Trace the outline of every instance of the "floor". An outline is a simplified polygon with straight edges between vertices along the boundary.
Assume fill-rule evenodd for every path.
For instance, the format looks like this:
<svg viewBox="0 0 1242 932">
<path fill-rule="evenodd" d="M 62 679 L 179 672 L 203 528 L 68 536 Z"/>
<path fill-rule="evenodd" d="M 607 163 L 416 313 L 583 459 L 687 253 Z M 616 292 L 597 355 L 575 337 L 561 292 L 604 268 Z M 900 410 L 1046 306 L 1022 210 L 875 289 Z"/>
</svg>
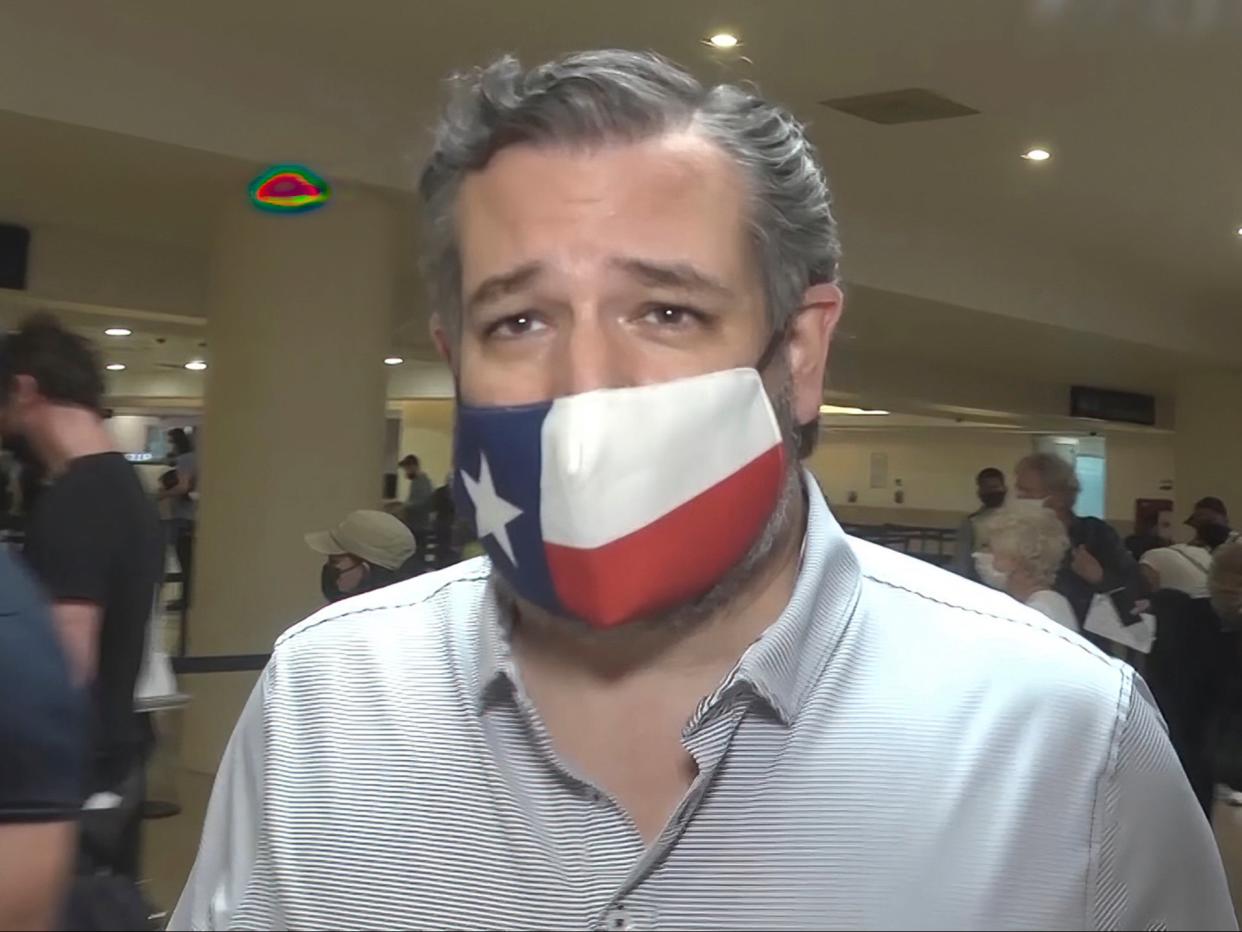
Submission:
<svg viewBox="0 0 1242 932">
<path fill-rule="evenodd" d="M 144 858 L 146 875 L 149 880 L 148 895 L 157 908 L 171 911 L 192 865 L 210 790 L 211 777 L 182 770 L 176 780 L 177 801 L 182 807 L 181 814 L 171 818 L 146 822 L 144 838 Z M 1242 914 L 1242 808 L 1218 803 L 1214 815 L 1214 825 L 1233 896 L 1235 910 Z"/>
</svg>

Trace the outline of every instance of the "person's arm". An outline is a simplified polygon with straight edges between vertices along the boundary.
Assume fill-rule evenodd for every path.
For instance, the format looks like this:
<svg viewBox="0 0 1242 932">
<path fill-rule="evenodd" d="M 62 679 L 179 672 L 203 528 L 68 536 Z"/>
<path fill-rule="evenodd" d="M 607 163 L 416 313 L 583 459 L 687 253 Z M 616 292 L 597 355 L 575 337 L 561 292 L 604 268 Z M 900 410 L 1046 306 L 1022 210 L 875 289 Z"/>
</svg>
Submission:
<svg viewBox="0 0 1242 932">
<path fill-rule="evenodd" d="M 1110 758 L 1100 782 L 1092 828 L 1087 928 L 1238 929 L 1220 855 L 1213 835 L 1169 741 L 1162 720 L 1143 681 L 1129 669 L 1121 699 Z"/>
<path fill-rule="evenodd" d="M 212 930 L 229 928 L 246 891 L 257 853 L 263 806 L 264 738 L 264 706 L 269 672 L 265 670 L 251 694 L 235 728 L 219 767 L 206 814 L 198 853 L 185 887 L 167 926 L 168 930 Z"/>
<path fill-rule="evenodd" d="M 170 498 L 176 499 L 188 495 L 192 487 L 192 474 L 188 472 L 179 469 L 176 470 L 177 480 L 174 485 L 166 489 L 160 489 L 157 493 L 157 497 L 161 499 Z"/>
<path fill-rule="evenodd" d="M 0 930 L 39 930 L 59 928 L 69 876 L 77 853 L 76 823 L 69 821 L 39 823 L 0 824 Z"/>
<path fill-rule="evenodd" d="M 82 801 L 82 769 L 85 745 L 85 713 L 82 694 L 70 686 L 67 666 L 45 605 L 33 582 L 0 550 L 0 929 L 58 928 L 70 871 L 77 853 L 76 824 Z"/>
<path fill-rule="evenodd" d="M 191 451 L 180 456 L 174 469 L 176 474 L 176 483 L 166 490 L 161 490 L 157 495 L 162 499 L 167 498 L 176 499 L 185 497 L 195 490 L 197 481 L 197 451 Z"/>
<path fill-rule="evenodd" d="M 1123 621 L 1130 624 L 1138 618 L 1134 612 L 1136 603 L 1147 595 L 1148 589 L 1147 582 L 1138 564 L 1126 549 L 1119 535 L 1105 522 L 1094 519 L 1086 519 L 1091 523 L 1086 544 L 1075 549 L 1071 559 L 1074 571 L 1092 585 L 1096 592 L 1110 595 Z"/>
<path fill-rule="evenodd" d="M 51 609 L 54 626 L 69 664 L 73 683 L 78 686 L 85 686 L 93 682 L 97 673 L 100 629 L 102 624 L 103 611 L 97 603 L 79 601 L 56 601 Z"/>
</svg>

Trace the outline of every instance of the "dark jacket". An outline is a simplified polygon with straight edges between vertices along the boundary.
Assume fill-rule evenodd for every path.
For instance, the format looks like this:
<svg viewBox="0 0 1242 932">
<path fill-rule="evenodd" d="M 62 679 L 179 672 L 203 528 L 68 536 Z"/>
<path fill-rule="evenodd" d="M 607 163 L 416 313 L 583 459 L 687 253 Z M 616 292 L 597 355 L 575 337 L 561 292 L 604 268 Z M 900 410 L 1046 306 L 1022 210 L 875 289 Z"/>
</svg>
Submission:
<svg viewBox="0 0 1242 932">
<path fill-rule="evenodd" d="M 1123 623 L 1132 623 L 1138 620 L 1133 614 L 1135 603 L 1145 595 L 1147 587 L 1138 564 L 1126 549 L 1116 531 L 1103 521 L 1096 518 L 1075 516 L 1068 530 L 1071 546 L 1057 575 L 1054 589 L 1069 601 L 1081 625 L 1084 621 L 1096 593 L 1110 594 Z M 1073 551 L 1081 545 L 1100 563 L 1103 570 L 1103 580 L 1097 588 L 1076 574 L 1072 569 Z"/>
</svg>

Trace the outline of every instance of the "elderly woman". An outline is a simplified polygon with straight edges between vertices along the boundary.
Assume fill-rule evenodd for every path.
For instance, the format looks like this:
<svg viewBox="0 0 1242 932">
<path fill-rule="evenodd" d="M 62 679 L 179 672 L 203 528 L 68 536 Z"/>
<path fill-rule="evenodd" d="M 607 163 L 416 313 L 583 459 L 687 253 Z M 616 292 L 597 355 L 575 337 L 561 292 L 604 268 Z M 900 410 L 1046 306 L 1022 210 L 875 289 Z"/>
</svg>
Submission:
<svg viewBox="0 0 1242 932">
<path fill-rule="evenodd" d="M 1039 507 L 1012 505 L 995 511 L 981 523 L 980 534 L 984 550 L 975 555 L 976 567 L 980 579 L 990 586 L 1001 590 L 1071 630 L 1079 632 L 1079 623 L 1068 600 L 1053 589 L 1056 577 L 1069 548 L 1069 537 L 1063 524 L 1050 509 Z"/>
</svg>

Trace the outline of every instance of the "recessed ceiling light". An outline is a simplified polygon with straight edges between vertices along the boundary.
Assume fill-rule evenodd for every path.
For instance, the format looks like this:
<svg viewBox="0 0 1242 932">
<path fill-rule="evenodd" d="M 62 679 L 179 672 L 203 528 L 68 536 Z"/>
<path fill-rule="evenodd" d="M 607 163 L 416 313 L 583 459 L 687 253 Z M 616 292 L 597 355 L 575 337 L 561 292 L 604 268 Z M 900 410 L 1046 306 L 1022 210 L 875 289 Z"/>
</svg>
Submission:
<svg viewBox="0 0 1242 932">
<path fill-rule="evenodd" d="M 184 367 L 188 370 L 195 371 L 202 371 L 207 369 L 207 363 L 201 360 L 193 360 L 186 363 Z"/>
<path fill-rule="evenodd" d="M 394 366 L 402 364 L 404 361 L 403 357 L 391 356 L 383 360 L 384 364 L 390 366 Z"/>
<path fill-rule="evenodd" d="M 126 337 L 132 335 L 132 330 L 124 327 L 112 327 L 114 328 L 109 328 L 104 331 L 105 335 L 113 337 Z"/>
<path fill-rule="evenodd" d="M 1242 237 L 1242 227 L 1240 227 L 1236 230 L 1236 234 L 1240 237 Z"/>
<path fill-rule="evenodd" d="M 1022 158 L 1029 161 L 1042 162 L 1051 159 L 1051 153 L 1046 149 L 1037 147 L 1030 149 L 1023 153 Z"/>
<path fill-rule="evenodd" d="M 736 48 L 739 43 L 739 39 L 735 34 L 727 32 L 719 32 L 709 37 L 708 42 L 715 48 L 724 50 Z"/>
<path fill-rule="evenodd" d="M 827 404 L 822 404 L 819 410 L 821 415 L 847 415 L 886 416 L 890 414 L 890 411 L 879 409 L 867 409 L 851 406 L 842 406 Z"/>
<path fill-rule="evenodd" d="M 112 363 L 114 364 L 109 364 L 105 367 L 108 371 L 112 371 L 117 372 L 126 370 L 126 365 L 118 363 Z"/>
</svg>

